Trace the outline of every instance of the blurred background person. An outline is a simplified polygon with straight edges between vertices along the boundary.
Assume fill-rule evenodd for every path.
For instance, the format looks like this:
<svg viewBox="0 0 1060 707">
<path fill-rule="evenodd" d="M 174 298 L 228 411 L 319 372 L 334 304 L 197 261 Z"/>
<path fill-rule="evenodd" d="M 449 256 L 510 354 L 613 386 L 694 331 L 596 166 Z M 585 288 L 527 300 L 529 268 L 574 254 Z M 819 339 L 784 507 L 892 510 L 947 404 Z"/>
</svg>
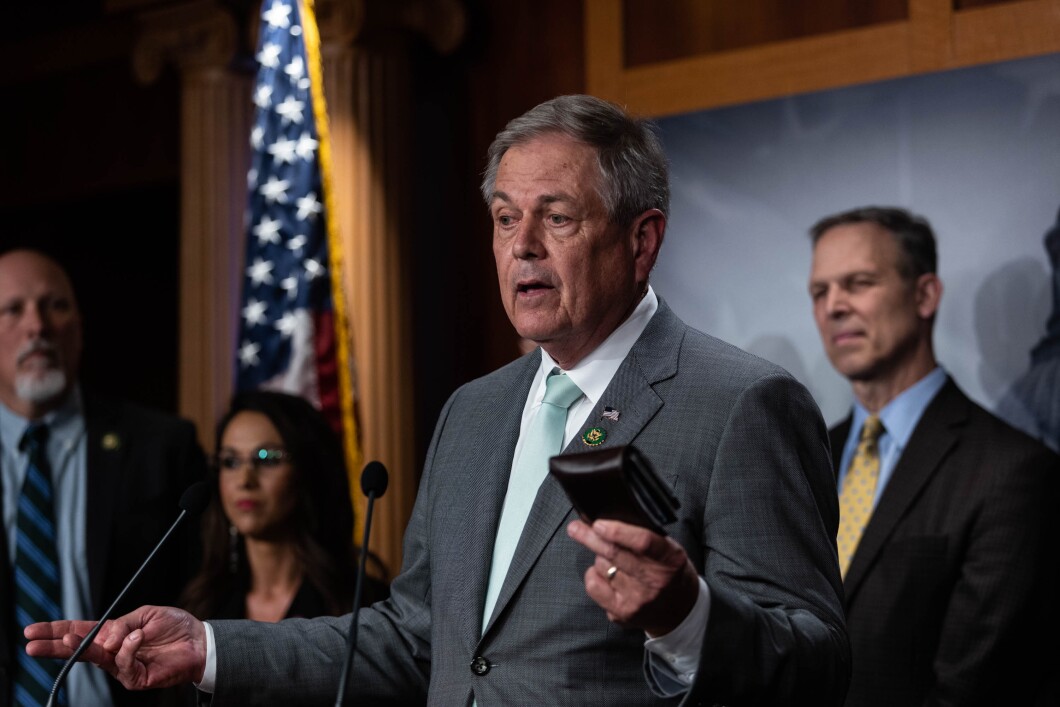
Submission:
<svg viewBox="0 0 1060 707">
<path fill-rule="evenodd" d="M 868 207 L 829 216 L 812 227 L 813 254 L 809 288 L 815 319 L 827 356 L 837 371 L 849 380 L 855 400 L 851 414 L 829 432 L 839 489 L 840 521 L 837 541 L 853 670 L 845 707 L 903 707 L 1058 704 L 1045 696 L 1046 679 L 1055 671 L 1056 524 L 1052 515 L 1060 501 L 1060 460 L 1039 442 L 1014 429 L 968 398 L 934 356 L 933 331 L 944 287 L 937 271 L 937 244 L 929 222 L 900 208 Z"/>
<path fill-rule="evenodd" d="M 346 469 L 339 439 L 320 412 L 303 398 L 281 392 L 251 391 L 237 394 L 217 427 L 217 446 L 211 468 L 213 498 L 203 517 L 203 563 L 199 572 L 186 588 L 181 602 L 192 614 L 203 619 L 245 618 L 273 622 L 284 618 L 340 615 L 352 609 L 357 560 L 353 543 L 354 517 Z M 386 583 L 366 576 L 361 604 L 369 604 L 387 595 Z"/>
<path fill-rule="evenodd" d="M 62 265 L 37 250 L 17 249 L 0 254 L 0 488 L 2 492 L 0 545 L 7 549 L 0 579 L 0 705 L 44 704 L 62 663 L 33 660 L 23 653 L 22 627 L 52 612 L 96 618 L 111 604 L 177 516 L 179 498 L 189 485 L 205 476 L 205 458 L 191 422 L 110 397 L 105 391 L 83 389 L 81 384 L 82 316 L 72 283 Z M 166 545 L 118 608 L 175 600 L 199 561 L 190 524 Z M 153 705 L 155 697 L 130 694 L 98 672 L 74 668 L 65 683 L 65 705 Z M 150 356 L 150 347 L 139 341 L 144 356 Z"/>
</svg>

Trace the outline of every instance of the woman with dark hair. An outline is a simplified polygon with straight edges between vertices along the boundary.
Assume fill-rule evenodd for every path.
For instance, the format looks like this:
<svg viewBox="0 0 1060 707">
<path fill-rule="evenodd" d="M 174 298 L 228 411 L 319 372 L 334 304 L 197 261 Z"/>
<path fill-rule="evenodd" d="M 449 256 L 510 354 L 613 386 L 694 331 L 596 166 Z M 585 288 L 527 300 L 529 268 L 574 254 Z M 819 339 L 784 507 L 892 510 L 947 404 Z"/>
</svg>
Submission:
<svg viewBox="0 0 1060 707">
<path fill-rule="evenodd" d="M 185 590 L 182 604 L 200 619 L 245 618 L 262 621 L 274 621 L 293 616 L 341 615 L 352 608 L 356 562 L 353 538 L 354 518 L 341 443 L 321 413 L 303 398 L 279 392 L 251 391 L 238 394 L 218 425 L 216 450 L 212 467 L 213 497 L 203 519 L 203 564 Z M 367 577 L 361 598 L 366 605 L 387 595 L 385 584 Z"/>
</svg>

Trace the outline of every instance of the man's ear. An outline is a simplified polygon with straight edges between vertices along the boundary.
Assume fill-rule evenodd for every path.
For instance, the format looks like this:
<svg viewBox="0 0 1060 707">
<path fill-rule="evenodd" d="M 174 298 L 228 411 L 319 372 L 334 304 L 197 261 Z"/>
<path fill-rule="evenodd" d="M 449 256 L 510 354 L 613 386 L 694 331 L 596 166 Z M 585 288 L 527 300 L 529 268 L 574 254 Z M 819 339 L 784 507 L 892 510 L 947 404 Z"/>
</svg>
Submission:
<svg viewBox="0 0 1060 707">
<path fill-rule="evenodd" d="M 666 223 L 666 216 L 658 209 L 649 209 L 635 218 L 631 226 L 631 236 L 637 282 L 642 283 L 648 280 L 649 274 L 655 263 L 664 238 Z"/>
<path fill-rule="evenodd" d="M 929 319 L 935 316 L 938 310 L 943 290 L 942 282 L 935 273 L 924 273 L 917 278 L 916 287 L 916 302 L 918 315 L 923 319 Z"/>
</svg>

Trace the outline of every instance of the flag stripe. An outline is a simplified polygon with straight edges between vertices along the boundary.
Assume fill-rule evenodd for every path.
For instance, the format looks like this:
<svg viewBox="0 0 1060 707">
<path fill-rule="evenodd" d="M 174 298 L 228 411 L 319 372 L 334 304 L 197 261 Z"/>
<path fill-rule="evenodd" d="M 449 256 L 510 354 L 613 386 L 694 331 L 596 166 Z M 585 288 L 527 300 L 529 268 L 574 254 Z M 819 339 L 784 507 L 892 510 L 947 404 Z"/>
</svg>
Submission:
<svg viewBox="0 0 1060 707">
<path fill-rule="evenodd" d="M 364 500 L 360 491 L 359 477 L 362 459 L 354 408 L 354 394 L 351 377 L 352 366 L 349 348 L 349 333 L 343 275 L 342 248 L 337 218 L 327 218 L 326 225 L 334 311 L 333 329 L 335 333 L 336 365 L 338 376 L 338 394 L 341 413 L 344 449 L 346 456 L 351 492 L 357 500 L 359 510 L 363 509 Z M 331 215 L 337 214 L 332 176 L 332 156 L 320 56 L 320 45 L 313 0 L 304 0 L 304 17 L 306 48 L 313 95 L 313 107 L 320 137 L 320 163 L 323 196 L 326 210 Z M 362 532 L 360 524 L 355 524 L 355 542 L 360 545 Z"/>
</svg>

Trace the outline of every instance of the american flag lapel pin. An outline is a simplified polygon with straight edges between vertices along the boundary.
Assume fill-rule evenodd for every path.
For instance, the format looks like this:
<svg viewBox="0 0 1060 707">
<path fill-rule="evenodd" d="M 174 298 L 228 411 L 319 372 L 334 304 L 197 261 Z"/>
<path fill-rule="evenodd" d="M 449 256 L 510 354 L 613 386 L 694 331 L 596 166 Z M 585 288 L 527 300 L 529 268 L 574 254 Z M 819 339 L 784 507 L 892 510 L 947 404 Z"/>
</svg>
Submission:
<svg viewBox="0 0 1060 707">
<path fill-rule="evenodd" d="M 608 406 L 604 408 L 602 414 L 602 418 L 616 422 L 618 421 L 620 416 L 620 412 L 616 409 L 612 407 Z"/>
</svg>

